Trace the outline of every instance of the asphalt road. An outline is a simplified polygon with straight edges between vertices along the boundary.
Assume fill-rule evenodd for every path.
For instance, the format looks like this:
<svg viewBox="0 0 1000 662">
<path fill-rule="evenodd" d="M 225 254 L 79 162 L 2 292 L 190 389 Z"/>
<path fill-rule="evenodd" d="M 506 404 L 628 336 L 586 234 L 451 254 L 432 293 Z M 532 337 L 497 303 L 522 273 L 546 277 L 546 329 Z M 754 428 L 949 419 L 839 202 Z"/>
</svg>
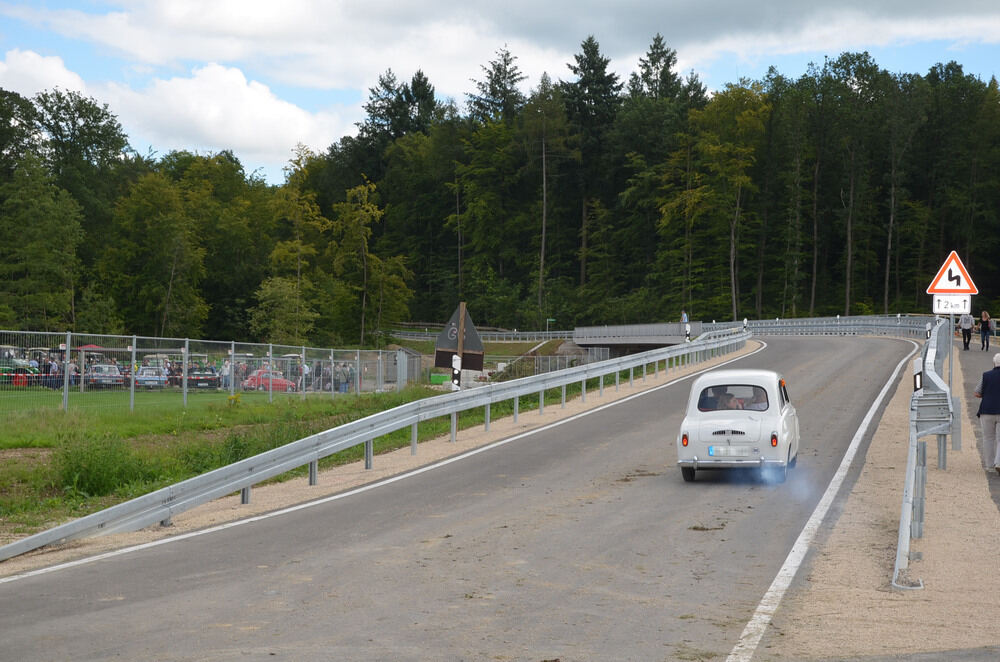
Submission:
<svg viewBox="0 0 1000 662">
<path fill-rule="evenodd" d="M 799 414 L 803 444 L 799 462 L 783 485 L 763 484 L 754 472 L 699 472 L 697 483 L 683 483 L 672 447 L 690 385 L 690 379 L 462 460 L 367 492 L 266 520 L 0 585 L 0 660 L 253 660 L 258 659 L 427 660 L 722 660 L 732 648 L 837 467 L 860 422 L 895 365 L 913 347 L 908 342 L 865 338 L 767 338 L 768 348 L 733 365 L 783 371 Z"/>
</svg>

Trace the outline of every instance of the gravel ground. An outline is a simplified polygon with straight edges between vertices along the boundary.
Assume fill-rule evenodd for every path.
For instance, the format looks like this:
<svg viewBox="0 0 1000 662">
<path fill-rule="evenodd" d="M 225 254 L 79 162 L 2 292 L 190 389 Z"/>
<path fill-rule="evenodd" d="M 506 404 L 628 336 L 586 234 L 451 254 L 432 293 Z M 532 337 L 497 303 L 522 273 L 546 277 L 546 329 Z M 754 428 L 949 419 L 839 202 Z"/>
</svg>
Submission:
<svg viewBox="0 0 1000 662">
<path fill-rule="evenodd" d="M 976 650 L 989 660 L 1000 643 L 1000 632 L 993 628 L 1000 609 L 1000 578 L 995 557 L 1000 546 L 1000 513 L 990 494 L 991 482 L 1000 481 L 1000 476 L 984 471 L 977 448 L 975 418 L 963 417 L 962 451 L 949 451 L 947 471 L 938 470 L 935 439 L 928 439 L 928 479 L 924 538 L 912 542 L 911 551 L 921 557 L 910 564 L 909 578 L 923 581 L 923 589 L 902 591 L 891 587 L 907 451 L 910 377 L 906 369 L 872 439 L 859 476 L 842 506 L 832 510 L 821 534 L 757 650 L 754 660 L 782 660 L 903 659 L 920 652 L 957 653 Z M 564 407 L 548 405 L 541 416 L 537 411 L 521 413 L 517 424 L 510 419 L 493 420 L 488 432 L 478 428 L 461 432 L 454 444 L 446 437 L 421 443 L 416 457 L 406 448 L 376 457 L 373 470 L 366 471 L 361 462 L 321 472 L 318 486 L 309 487 L 305 478 L 253 489 L 251 505 L 241 507 L 238 495 L 222 498 L 176 517 L 171 527 L 152 527 L 138 532 L 78 541 L 41 550 L 0 563 L 1 578 L 237 520 L 339 492 L 423 466 L 612 401 L 722 361 L 717 361 L 636 379 L 634 385 L 606 386 L 602 397 L 590 391 L 585 404 L 576 398 Z M 960 362 L 956 361 L 955 384 L 963 384 Z M 752 341 L 744 352 L 757 348 Z"/>
</svg>

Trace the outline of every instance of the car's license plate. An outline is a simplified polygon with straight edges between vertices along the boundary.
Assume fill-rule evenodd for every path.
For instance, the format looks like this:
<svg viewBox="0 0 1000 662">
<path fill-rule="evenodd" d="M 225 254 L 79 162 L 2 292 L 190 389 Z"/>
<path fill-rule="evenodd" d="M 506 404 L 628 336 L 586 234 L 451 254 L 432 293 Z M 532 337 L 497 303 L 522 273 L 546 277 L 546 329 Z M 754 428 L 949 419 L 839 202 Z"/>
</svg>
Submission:
<svg viewBox="0 0 1000 662">
<path fill-rule="evenodd" d="M 709 446 L 709 456 L 716 457 L 745 457 L 749 455 L 749 450 L 747 447 L 719 446 Z"/>
</svg>

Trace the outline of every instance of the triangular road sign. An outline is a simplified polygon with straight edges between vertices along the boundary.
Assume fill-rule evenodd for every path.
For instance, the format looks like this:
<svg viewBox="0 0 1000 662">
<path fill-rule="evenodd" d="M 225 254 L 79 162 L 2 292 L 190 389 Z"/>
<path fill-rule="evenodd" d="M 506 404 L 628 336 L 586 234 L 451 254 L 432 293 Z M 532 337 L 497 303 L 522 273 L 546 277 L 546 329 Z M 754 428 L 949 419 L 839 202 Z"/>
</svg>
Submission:
<svg viewBox="0 0 1000 662">
<path fill-rule="evenodd" d="M 928 294 L 978 294 L 978 289 L 973 282 L 956 251 L 952 251 L 937 273 L 931 284 L 927 289 Z"/>
</svg>

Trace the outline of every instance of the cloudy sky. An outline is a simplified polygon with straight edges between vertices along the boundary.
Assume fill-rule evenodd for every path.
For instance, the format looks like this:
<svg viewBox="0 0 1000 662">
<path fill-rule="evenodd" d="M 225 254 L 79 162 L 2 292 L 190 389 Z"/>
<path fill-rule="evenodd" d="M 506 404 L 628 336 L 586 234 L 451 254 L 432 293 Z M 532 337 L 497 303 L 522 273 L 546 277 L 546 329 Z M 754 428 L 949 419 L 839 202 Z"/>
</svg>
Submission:
<svg viewBox="0 0 1000 662">
<path fill-rule="evenodd" d="M 788 77 L 799 77 L 810 63 L 845 52 L 867 50 L 884 69 L 924 74 L 934 63 L 956 60 L 970 73 L 989 81 L 1000 63 L 1000 2 L 994 0 L 845 0 L 813 2 L 779 0 L 752 3 L 745 0 L 570 0 L 507 0 L 503 2 L 431 0 L 0 0 L 0 87 L 28 96 L 53 87 L 76 90 L 107 104 L 121 122 L 135 150 L 162 155 L 176 148 L 208 153 L 230 148 L 250 171 L 257 171 L 273 184 L 283 181 L 282 168 L 298 143 L 321 152 L 364 119 L 362 107 L 379 74 L 391 68 L 402 81 L 421 68 L 441 97 L 463 102 L 498 49 L 508 47 L 526 78 L 526 93 L 545 71 L 554 79 L 572 80 L 567 66 L 587 35 L 593 35 L 624 81 L 658 32 L 677 53 L 681 72 L 694 70 L 711 90 L 744 77 L 761 78 L 771 64 Z"/>
</svg>

